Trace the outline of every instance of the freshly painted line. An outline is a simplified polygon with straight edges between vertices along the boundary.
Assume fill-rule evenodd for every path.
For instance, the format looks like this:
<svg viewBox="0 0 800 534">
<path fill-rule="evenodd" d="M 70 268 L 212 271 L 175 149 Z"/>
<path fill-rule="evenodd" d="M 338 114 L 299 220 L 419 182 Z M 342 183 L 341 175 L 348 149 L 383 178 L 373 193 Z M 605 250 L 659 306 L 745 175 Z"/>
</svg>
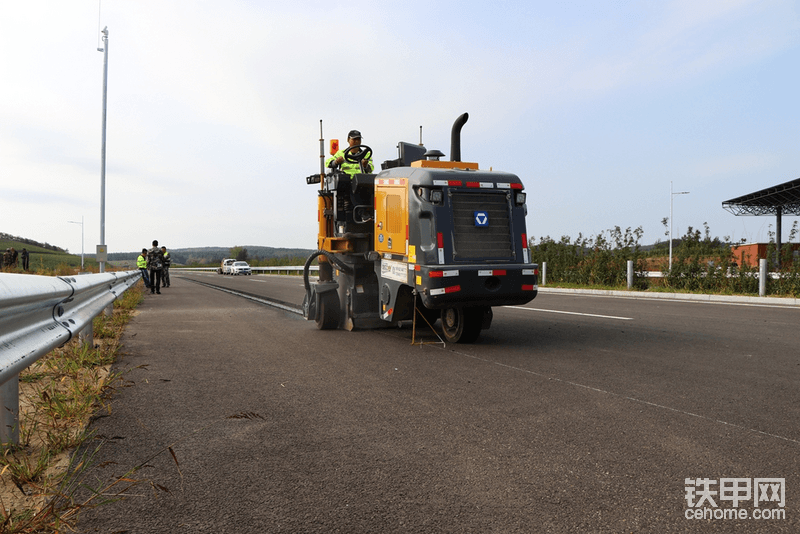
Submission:
<svg viewBox="0 0 800 534">
<path fill-rule="evenodd" d="M 633 318 L 627 317 L 610 316 L 604 315 L 565 311 L 531 308 L 519 306 L 503 306 L 506 308 L 520 309 L 523 310 L 544 312 L 574 315 L 590 317 L 604 318 L 622 320 L 633 320 Z"/>
</svg>

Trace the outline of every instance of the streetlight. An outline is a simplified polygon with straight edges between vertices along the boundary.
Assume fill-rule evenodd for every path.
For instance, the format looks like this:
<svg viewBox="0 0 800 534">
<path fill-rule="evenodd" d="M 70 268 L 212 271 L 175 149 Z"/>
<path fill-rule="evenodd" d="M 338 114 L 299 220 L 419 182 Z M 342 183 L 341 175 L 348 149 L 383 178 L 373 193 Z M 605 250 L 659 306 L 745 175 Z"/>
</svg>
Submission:
<svg viewBox="0 0 800 534">
<path fill-rule="evenodd" d="M 83 217 L 82 215 L 82 219 L 80 222 L 74 221 L 67 221 L 68 223 L 79 224 L 81 225 L 82 244 L 81 249 L 81 271 L 84 271 L 84 226 Z"/>
<path fill-rule="evenodd" d="M 670 224 L 669 233 L 669 267 L 670 273 L 672 266 L 672 251 L 673 229 L 672 231 L 673 223 L 673 199 L 675 195 L 688 194 L 690 193 L 688 191 L 678 192 L 673 192 L 673 183 L 674 182 L 670 181 L 670 216 L 669 220 Z"/>
<path fill-rule="evenodd" d="M 101 213 L 100 222 L 100 245 L 97 249 L 105 251 L 105 213 L 106 157 L 106 139 L 107 107 L 107 84 L 108 62 L 108 31 L 106 26 L 102 31 L 103 48 L 98 48 L 99 51 L 104 53 L 103 88 L 102 117 L 102 135 L 101 158 L 101 204 L 100 209 Z M 105 257 L 99 263 L 99 272 L 105 272 Z M 100 259 L 100 253 L 97 258 Z"/>
</svg>

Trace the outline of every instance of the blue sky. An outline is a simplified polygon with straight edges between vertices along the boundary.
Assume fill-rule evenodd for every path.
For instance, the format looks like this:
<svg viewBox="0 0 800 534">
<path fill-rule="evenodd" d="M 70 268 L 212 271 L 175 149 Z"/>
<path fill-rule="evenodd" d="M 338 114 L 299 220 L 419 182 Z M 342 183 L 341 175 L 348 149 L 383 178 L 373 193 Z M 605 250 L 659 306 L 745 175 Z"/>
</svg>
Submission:
<svg viewBox="0 0 800 534">
<path fill-rule="evenodd" d="M 156 239 L 172 248 L 247 245 L 314 248 L 316 232 L 316 192 L 303 178 L 319 169 L 319 120 L 327 141 L 357 127 L 380 161 L 395 158 L 397 141 L 417 142 L 421 125 L 425 144 L 449 154 L 450 125 L 463 111 L 471 115 L 462 132 L 462 159 L 520 175 L 529 193 L 528 235 L 532 237 L 591 236 L 614 227 L 643 227 L 643 245 L 666 239 L 661 220 L 669 216 L 670 188 L 691 193 L 674 197 L 675 236 L 707 222 L 714 236 L 766 241 L 773 217 L 736 217 L 720 208 L 725 200 L 800 177 L 800 105 L 797 98 L 800 58 L 800 5 L 797 1 L 526 2 L 387 2 L 137 1 L 30 1 L 0 3 L 0 165 L 0 231 L 44 241 L 80 252 L 80 227 L 66 222 L 84 219 L 86 250 L 92 252 L 100 237 L 100 137 L 103 54 L 97 51 L 100 28 L 109 26 L 109 58 L 105 239 L 110 251 L 134 251 Z M 795 218 L 784 217 L 784 241 Z"/>
</svg>

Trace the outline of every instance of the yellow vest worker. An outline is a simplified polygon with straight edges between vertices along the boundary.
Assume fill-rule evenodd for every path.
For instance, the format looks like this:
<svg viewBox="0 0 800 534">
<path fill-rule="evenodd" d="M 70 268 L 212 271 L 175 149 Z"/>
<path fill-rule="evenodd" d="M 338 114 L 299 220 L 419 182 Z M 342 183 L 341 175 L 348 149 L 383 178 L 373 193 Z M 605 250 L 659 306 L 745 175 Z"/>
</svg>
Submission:
<svg viewBox="0 0 800 534">
<path fill-rule="evenodd" d="M 340 149 L 333 157 L 329 158 L 326 162 L 327 167 L 338 166 L 344 172 L 351 176 L 360 173 L 371 173 L 375 170 L 372 160 L 372 154 L 368 154 L 368 157 L 364 159 L 359 163 L 351 163 L 345 160 L 345 151 Z M 346 150 L 350 150 L 353 147 L 361 145 L 361 133 L 357 130 L 351 130 L 348 135 L 348 142 L 349 146 Z"/>
</svg>

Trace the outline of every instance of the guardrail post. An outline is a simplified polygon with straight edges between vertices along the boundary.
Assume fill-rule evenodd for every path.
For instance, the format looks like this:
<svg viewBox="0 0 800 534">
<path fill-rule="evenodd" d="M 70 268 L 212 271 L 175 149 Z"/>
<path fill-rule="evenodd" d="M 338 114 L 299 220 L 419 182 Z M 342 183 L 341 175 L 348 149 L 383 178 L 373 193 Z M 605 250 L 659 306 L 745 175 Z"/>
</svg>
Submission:
<svg viewBox="0 0 800 534">
<path fill-rule="evenodd" d="M 763 258 L 759 260 L 759 296 L 763 297 L 766 296 L 766 286 L 768 274 L 767 267 L 767 259 Z"/>
<path fill-rule="evenodd" d="M 0 407 L 0 442 L 4 445 L 19 445 L 19 375 L 15 375 L 0 387 L 0 396 L 2 399 L 2 407 Z"/>
<path fill-rule="evenodd" d="M 79 341 L 82 345 L 92 347 L 94 346 L 93 333 L 93 320 L 89 325 L 79 332 Z"/>
<path fill-rule="evenodd" d="M 547 262 L 542 262 L 541 276 L 540 285 L 542 286 L 546 285 L 547 264 Z"/>
<path fill-rule="evenodd" d="M 631 260 L 627 260 L 627 287 L 628 289 L 632 289 L 633 285 L 633 261 Z"/>
</svg>

